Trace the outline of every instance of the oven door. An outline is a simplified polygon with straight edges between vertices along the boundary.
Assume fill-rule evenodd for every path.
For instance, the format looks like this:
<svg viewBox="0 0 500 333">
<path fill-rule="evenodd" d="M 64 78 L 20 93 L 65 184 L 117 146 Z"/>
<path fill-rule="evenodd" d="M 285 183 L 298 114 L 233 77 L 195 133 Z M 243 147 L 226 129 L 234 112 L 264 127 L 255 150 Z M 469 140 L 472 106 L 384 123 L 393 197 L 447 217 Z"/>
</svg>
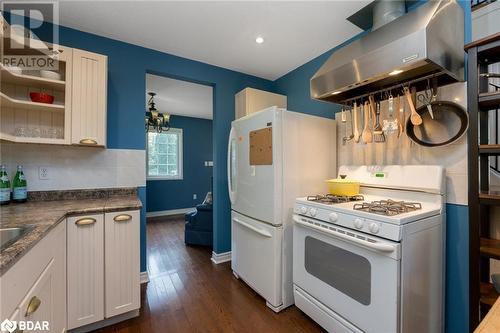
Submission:
<svg viewBox="0 0 500 333">
<path fill-rule="evenodd" d="M 311 296 L 359 329 L 366 332 L 397 332 L 399 326 L 400 244 L 390 241 L 294 214 L 293 269 L 293 282 Z"/>
</svg>

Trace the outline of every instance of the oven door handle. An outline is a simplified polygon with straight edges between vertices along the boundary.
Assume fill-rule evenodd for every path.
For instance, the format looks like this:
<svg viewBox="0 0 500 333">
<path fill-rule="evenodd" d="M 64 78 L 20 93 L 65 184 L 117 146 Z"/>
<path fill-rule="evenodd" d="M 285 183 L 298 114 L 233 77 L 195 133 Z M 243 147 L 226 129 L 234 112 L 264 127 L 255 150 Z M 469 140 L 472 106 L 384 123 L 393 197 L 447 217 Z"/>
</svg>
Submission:
<svg viewBox="0 0 500 333">
<path fill-rule="evenodd" d="M 320 227 L 314 225 L 306 222 L 301 221 L 300 218 L 295 215 L 293 217 L 294 222 L 302 226 L 312 229 L 343 240 L 353 243 L 361 245 L 367 248 L 382 252 L 390 253 L 395 251 L 396 249 L 395 245 L 388 244 L 374 243 L 343 234 L 333 230 Z"/>
</svg>

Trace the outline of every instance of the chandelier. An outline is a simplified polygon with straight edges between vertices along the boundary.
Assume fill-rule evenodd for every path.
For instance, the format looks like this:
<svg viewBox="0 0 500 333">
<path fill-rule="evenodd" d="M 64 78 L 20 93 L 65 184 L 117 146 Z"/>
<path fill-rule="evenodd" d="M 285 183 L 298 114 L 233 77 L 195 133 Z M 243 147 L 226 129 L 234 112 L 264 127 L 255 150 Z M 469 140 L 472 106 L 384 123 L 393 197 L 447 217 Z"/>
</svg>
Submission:
<svg viewBox="0 0 500 333">
<path fill-rule="evenodd" d="M 153 92 L 147 92 L 150 97 L 147 103 L 148 107 L 145 117 L 145 128 L 147 133 L 152 129 L 160 133 L 165 130 L 166 132 L 171 128 L 169 123 L 170 119 L 170 115 L 165 113 L 161 113 L 156 109 L 154 101 L 154 96 L 157 94 Z"/>
</svg>

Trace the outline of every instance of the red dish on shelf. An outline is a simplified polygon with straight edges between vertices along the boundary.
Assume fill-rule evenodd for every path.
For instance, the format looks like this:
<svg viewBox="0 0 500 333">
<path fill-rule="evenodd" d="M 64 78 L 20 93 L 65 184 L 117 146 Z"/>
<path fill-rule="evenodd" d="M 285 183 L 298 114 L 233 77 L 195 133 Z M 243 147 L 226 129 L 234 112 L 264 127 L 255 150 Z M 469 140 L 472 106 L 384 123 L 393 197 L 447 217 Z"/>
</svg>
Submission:
<svg viewBox="0 0 500 333">
<path fill-rule="evenodd" d="M 52 104 L 54 101 L 54 97 L 55 96 L 44 93 L 32 92 L 30 92 L 30 97 L 33 102 L 44 103 L 48 104 Z"/>
</svg>

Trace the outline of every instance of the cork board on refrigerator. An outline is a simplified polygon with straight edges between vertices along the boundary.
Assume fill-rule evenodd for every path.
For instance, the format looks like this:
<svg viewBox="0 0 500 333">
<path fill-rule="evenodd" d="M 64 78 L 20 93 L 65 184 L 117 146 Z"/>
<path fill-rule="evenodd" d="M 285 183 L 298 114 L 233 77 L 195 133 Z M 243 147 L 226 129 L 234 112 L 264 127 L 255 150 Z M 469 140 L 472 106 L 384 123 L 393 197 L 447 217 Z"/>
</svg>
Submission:
<svg viewBox="0 0 500 333">
<path fill-rule="evenodd" d="M 272 127 L 267 127 L 261 129 L 250 132 L 249 137 L 249 141 L 250 147 L 249 151 L 250 157 L 250 165 L 272 165 L 273 159 Z"/>
</svg>

